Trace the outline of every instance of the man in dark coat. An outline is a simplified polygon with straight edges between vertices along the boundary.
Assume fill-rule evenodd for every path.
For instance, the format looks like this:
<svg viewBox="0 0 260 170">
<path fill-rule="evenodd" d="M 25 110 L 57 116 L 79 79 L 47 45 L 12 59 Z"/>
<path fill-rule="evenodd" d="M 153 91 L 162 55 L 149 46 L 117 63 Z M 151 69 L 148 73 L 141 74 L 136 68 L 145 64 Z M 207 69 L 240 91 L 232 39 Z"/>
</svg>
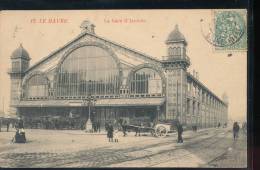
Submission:
<svg viewBox="0 0 260 170">
<path fill-rule="evenodd" d="M 109 142 L 113 142 L 113 131 L 114 131 L 112 123 L 109 123 L 108 126 L 107 130 L 108 128 L 107 133 L 107 137 L 109 138 Z"/>
<path fill-rule="evenodd" d="M 141 134 L 141 128 L 143 125 L 141 121 L 140 123 L 139 121 L 138 126 L 136 126 L 135 131 L 136 132 L 135 136 L 141 136 L 140 132 Z"/>
<path fill-rule="evenodd" d="M 122 124 L 122 128 L 124 136 L 128 135 L 127 134 L 126 132 L 127 128 L 127 124 L 126 120 L 123 120 Z"/>
<path fill-rule="evenodd" d="M 238 137 L 238 135 L 240 128 L 238 124 L 238 122 L 235 122 L 233 125 L 233 136 L 235 141 Z"/>
<path fill-rule="evenodd" d="M 24 128 L 24 124 L 22 119 L 20 119 L 18 123 L 18 129 L 20 129 Z"/>
<path fill-rule="evenodd" d="M 182 132 L 183 134 L 183 128 L 181 124 L 179 123 L 177 123 L 177 128 L 178 138 L 177 143 L 183 143 Z"/>
<path fill-rule="evenodd" d="M 7 132 L 9 132 L 9 130 L 10 122 L 8 120 L 7 125 Z"/>
</svg>

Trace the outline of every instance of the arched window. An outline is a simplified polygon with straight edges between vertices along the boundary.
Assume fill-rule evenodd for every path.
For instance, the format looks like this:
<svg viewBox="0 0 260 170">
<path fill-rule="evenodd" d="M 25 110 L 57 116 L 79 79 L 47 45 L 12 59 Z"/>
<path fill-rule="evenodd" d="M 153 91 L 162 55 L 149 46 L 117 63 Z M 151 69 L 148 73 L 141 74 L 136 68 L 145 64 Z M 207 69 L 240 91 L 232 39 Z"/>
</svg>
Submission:
<svg viewBox="0 0 260 170">
<path fill-rule="evenodd" d="M 39 74 L 36 74 L 29 79 L 26 84 L 26 97 L 47 97 L 48 95 L 48 81 L 47 77 L 44 76 Z"/>
<path fill-rule="evenodd" d="M 162 92 L 162 80 L 158 72 L 150 68 L 142 68 L 134 73 L 131 78 L 130 81 L 130 92 L 136 94 L 161 94 Z"/>
<path fill-rule="evenodd" d="M 179 46 L 176 51 L 176 55 L 179 56 L 181 56 L 181 48 Z"/>
<path fill-rule="evenodd" d="M 177 50 L 174 46 L 172 55 L 175 56 L 176 56 L 177 51 L 175 50 Z"/>
<path fill-rule="evenodd" d="M 170 56 L 173 55 L 173 48 L 171 47 L 169 47 L 169 54 Z"/>
<path fill-rule="evenodd" d="M 115 60 L 107 51 L 102 48 L 92 45 L 94 46 L 84 46 L 77 49 L 70 53 L 63 62 L 58 70 L 57 83 L 57 96 L 77 96 L 96 95 L 100 95 L 119 94 L 119 69 L 117 64 Z"/>
</svg>

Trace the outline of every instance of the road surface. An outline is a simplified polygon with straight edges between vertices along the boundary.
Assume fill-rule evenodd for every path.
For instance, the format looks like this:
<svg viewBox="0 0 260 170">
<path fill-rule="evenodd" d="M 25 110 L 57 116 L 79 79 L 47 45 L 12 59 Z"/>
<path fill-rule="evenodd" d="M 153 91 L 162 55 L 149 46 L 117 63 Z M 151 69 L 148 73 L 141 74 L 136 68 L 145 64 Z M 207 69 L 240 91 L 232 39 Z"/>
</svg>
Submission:
<svg viewBox="0 0 260 170">
<path fill-rule="evenodd" d="M 45 168 L 56 167 L 224 167 L 229 168 L 238 167 L 243 168 L 247 166 L 246 139 L 246 135 L 240 134 L 239 138 L 236 142 L 232 138 L 232 132 L 227 128 L 220 128 L 218 129 L 212 128 L 210 129 L 204 129 L 197 132 L 185 131 L 183 135 L 184 139 L 184 144 L 176 144 L 176 134 L 172 134 L 164 138 L 159 138 L 153 137 L 148 134 L 146 136 L 136 137 L 131 132 L 127 137 L 119 136 L 119 143 L 114 143 L 108 142 L 105 134 L 86 134 L 82 131 L 56 130 L 26 130 L 26 135 L 29 142 L 25 144 L 14 144 L 10 142 L 15 132 L 0 132 L 0 167 L 18 167 L 22 168 L 33 167 L 40 167 Z"/>
</svg>

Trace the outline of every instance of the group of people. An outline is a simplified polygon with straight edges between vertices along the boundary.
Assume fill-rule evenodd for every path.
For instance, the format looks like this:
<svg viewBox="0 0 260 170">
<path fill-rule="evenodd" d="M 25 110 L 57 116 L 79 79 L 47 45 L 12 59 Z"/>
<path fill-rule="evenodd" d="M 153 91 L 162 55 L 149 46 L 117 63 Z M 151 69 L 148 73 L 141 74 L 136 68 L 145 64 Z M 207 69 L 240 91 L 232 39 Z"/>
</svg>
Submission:
<svg viewBox="0 0 260 170">
<path fill-rule="evenodd" d="M 86 121 L 82 119 L 74 119 L 65 117 L 63 118 L 58 118 L 54 119 L 50 118 L 30 119 L 28 119 L 28 118 L 24 120 L 26 129 L 27 128 L 34 129 L 42 128 L 43 129 L 54 129 L 58 130 L 63 129 L 82 129 L 86 128 L 84 126 Z"/>
<path fill-rule="evenodd" d="M 100 133 L 101 129 L 101 125 L 99 121 L 94 121 L 92 124 L 93 133 L 94 131 L 95 133 L 98 132 Z"/>
<path fill-rule="evenodd" d="M 119 134 L 119 129 L 115 129 L 113 125 L 114 124 L 110 122 L 106 122 L 105 125 L 105 129 L 107 132 L 107 137 L 109 142 L 119 142 L 118 135 L 119 135 L 118 132 Z"/>
</svg>

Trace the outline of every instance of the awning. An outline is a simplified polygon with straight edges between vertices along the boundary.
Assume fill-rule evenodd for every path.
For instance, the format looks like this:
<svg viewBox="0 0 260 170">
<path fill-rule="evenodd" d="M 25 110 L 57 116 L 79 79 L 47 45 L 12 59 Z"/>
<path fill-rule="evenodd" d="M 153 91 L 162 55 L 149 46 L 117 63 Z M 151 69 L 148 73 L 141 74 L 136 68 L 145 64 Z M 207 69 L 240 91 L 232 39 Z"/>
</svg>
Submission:
<svg viewBox="0 0 260 170">
<path fill-rule="evenodd" d="M 138 98 L 118 99 L 97 99 L 95 106 L 121 106 L 158 106 L 162 105 L 165 101 L 165 98 L 163 97 L 159 97 L 157 98 Z M 73 107 L 84 106 L 83 101 L 84 100 L 36 100 L 34 101 L 31 100 L 27 101 L 21 101 L 15 105 L 12 106 L 17 107 L 60 107 L 64 106 L 69 107 Z"/>
</svg>

